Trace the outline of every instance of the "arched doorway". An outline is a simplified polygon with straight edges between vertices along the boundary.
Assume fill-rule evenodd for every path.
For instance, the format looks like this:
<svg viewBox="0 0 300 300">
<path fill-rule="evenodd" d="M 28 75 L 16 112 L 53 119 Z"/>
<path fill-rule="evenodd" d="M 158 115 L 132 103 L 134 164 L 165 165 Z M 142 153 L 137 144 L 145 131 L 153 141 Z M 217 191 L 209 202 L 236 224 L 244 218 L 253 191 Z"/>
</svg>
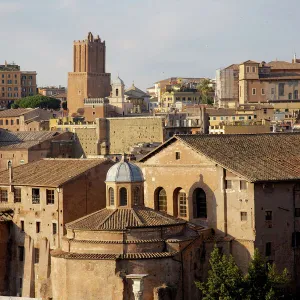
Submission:
<svg viewBox="0 0 300 300">
<path fill-rule="evenodd" d="M 193 193 L 193 217 L 196 218 L 207 218 L 207 206 L 206 195 L 203 189 L 199 188 L 196 188 Z"/>
</svg>

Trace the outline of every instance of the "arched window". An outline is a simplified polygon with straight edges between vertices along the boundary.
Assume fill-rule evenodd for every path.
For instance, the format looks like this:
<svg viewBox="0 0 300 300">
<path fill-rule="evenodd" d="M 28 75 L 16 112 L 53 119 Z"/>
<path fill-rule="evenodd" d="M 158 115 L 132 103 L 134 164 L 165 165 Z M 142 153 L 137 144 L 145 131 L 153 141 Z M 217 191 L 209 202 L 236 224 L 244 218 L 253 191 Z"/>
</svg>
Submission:
<svg viewBox="0 0 300 300">
<path fill-rule="evenodd" d="M 187 211 L 186 198 L 186 194 L 184 190 L 180 190 L 178 194 L 179 213 L 179 216 L 182 217 L 186 217 L 187 215 Z"/>
<path fill-rule="evenodd" d="M 199 188 L 198 188 L 194 190 L 193 195 L 193 214 L 194 218 L 207 218 L 207 208 L 206 195 L 203 189 Z"/>
<path fill-rule="evenodd" d="M 127 204 L 127 189 L 123 187 L 120 190 L 120 206 L 126 206 Z"/>
<path fill-rule="evenodd" d="M 110 187 L 109 190 L 109 205 L 112 206 L 114 205 L 114 189 Z"/>
<path fill-rule="evenodd" d="M 118 96 L 119 92 L 118 88 L 117 90 L 116 88 L 116 96 Z"/>
<path fill-rule="evenodd" d="M 167 198 L 166 191 L 163 189 L 162 188 L 159 192 L 158 197 L 158 210 L 161 211 L 166 212 L 167 210 Z"/>
<path fill-rule="evenodd" d="M 135 187 L 133 195 L 134 205 L 139 205 L 140 203 L 140 191 L 139 187 Z"/>
</svg>

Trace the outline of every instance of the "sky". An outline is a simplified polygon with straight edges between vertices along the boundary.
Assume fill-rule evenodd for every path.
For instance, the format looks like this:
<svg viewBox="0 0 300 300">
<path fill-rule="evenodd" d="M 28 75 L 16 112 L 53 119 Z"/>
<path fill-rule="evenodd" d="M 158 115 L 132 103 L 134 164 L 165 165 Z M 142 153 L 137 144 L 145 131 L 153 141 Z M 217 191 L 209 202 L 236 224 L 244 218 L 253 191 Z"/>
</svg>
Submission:
<svg viewBox="0 0 300 300">
<path fill-rule="evenodd" d="M 257 61 L 286 60 L 290 62 L 296 52 L 300 59 L 300 47 L 298 14 L 300 7 L 300 1 L 296 0 L 281 1 L 277 0 L 184 0 L 63 0 L 0 0 L 0 64 L 14 62 L 25 71 L 37 71 L 37 81 L 39 86 L 54 85 L 67 85 L 67 75 L 72 69 L 72 41 L 85 39 L 89 31 L 106 41 L 106 70 L 112 75 L 112 81 L 119 74 L 128 88 L 134 82 L 136 86 L 144 90 L 156 81 L 170 77 L 206 77 L 215 78 L 215 70 L 236 63 L 240 63 L 249 59 Z"/>
</svg>

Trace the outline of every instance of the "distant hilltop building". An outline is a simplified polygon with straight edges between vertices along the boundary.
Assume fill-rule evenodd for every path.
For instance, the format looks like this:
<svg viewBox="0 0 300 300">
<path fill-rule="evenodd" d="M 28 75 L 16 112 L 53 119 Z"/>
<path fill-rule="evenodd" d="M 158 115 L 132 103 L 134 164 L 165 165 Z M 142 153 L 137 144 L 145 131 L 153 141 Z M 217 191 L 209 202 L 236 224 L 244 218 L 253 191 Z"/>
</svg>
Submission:
<svg viewBox="0 0 300 300">
<path fill-rule="evenodd" d="M 292 62 L 283 61 L 259 62 L 248 60 L 239 64 L 233 64 L 223 69 L 217 70 L 216 77 L 216 85 L 215 104 L 220 107 L 225 107 L 233 108 L 239 105 L 248 104 L 272 103 L 276 106 L 280 103 L 293 103 L 300 102 L 299 94 L 300 84 L 300 64 L 295 54 Z"/>
<path fill-rule="evenodd" d="M 36 95 L 37 91 L 36 76 L 38 74 L 34 71 L 21 71 L 20 66 L 13 63 L 9 64 L 5 61 L 5 65 L 0 65 L 0 107 L 5 108 L 14 101 L 23 97 Z"/>
<path fill-rule="evenodd" d="M 84 100 L 90 98 L 94 99 L 96 104 L 99 102 L 98 100 L 109 96 L 111 88 L 110 85 L 110 73 L 106 73 L 105 62 L 106 64 L 106 50 L 105 41 L 102 42 L 99 36 L 95 37 L 89 32 L 86 40 L 74 41 L 73 48 L 73 72 L 68 73 L 68 95 L 67 93 L 69 114 L 72 116 L 80 115 L 84 117 L 86 108 L 84 106 Z M 90 111 L 90 108 L 86 109 Z M 86 100 L 87 102 L 91 102 Z"/>
</svg>

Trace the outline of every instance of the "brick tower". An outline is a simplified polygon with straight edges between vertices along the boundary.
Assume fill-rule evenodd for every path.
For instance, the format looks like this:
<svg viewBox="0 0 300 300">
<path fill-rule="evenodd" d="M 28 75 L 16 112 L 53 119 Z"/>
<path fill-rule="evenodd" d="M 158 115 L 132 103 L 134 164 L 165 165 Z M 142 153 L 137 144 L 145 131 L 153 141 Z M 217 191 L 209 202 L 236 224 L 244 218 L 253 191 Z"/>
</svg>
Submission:
<svg viewBox="0 0 300 300">
<path fill-rule="evenodd" d="M 68 72 L 68 107 L 70 116 L 80 115 L 84 115 L 84 99 L 89 98 L 101 98 L 109 96 L 111 88 L 110 85 L 110 73 L 105 73 L 105 68 L 106 50 L 105 41 L 101 42 L 99 35 L 95 39 L 91 32 L 89 32 L 87 38 L 81 41 L 74 41 L 73 50 L 73 72 Z"/>
</svg>

